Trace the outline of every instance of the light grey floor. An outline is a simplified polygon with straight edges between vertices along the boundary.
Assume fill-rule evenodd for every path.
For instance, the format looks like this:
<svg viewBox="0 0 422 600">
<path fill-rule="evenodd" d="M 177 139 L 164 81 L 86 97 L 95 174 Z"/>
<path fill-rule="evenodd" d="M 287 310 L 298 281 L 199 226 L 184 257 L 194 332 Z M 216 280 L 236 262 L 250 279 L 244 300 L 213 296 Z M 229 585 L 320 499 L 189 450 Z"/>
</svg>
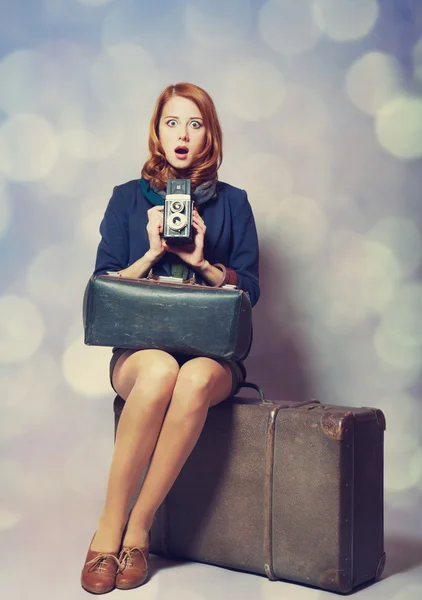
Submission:
<svg viewBox="0 0 422 600">
<path fill-rule="evenodd" d="M 144 586 L 130 591 L 113 590 L 107 598 L 138 598 L 148 600 L 317 600 L 340 597 L 331 593 L 286 582 L 270 582 L 263 577 L 196 563 L 182 563 L 153 556 L 150 562 L 150 578 Z M 45 538 L 40 531 L 40 545 L 13 550 L 14 544 L 19 540 L 15 537 L 10 540 L 11 551 L 2 556 L 1 585 L 1 599 L 6 600 L 69 600 L 86 599 L 90 597 L 79 585 L 80 571 L 89 541 L 78 527 L 66 548 L 59 543 L 59 531 L 48 531 Z M 386 536 L 387 565 L 384 574 L 379 582 L 354 592 L 353 597 L 359 600 L 422 600 L 422 538 L 416 539 L 395 534 Z"/>
</svg>

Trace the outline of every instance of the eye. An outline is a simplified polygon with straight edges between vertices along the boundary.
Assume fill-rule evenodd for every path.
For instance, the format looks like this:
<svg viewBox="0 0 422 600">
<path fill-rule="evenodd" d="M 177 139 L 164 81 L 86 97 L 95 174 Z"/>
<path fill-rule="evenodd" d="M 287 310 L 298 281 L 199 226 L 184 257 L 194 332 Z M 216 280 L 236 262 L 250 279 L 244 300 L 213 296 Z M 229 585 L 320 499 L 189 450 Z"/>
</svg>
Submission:
<svg viewBox="0 0 422 600">
<path fill-rule="evenodd" d="M 177 125 L 177 121 L 174 119 L 169 119 L 166 123 L 167 125 L 171 127 L 175 127 Z"/>
<path fill-rule="evenodd" d="M 191 125 L 194 129 L 198 129 L 202 127 L 202 123 L 198 121 L 194 120 L 192 122 L 191 120 Z"/>
</svg>

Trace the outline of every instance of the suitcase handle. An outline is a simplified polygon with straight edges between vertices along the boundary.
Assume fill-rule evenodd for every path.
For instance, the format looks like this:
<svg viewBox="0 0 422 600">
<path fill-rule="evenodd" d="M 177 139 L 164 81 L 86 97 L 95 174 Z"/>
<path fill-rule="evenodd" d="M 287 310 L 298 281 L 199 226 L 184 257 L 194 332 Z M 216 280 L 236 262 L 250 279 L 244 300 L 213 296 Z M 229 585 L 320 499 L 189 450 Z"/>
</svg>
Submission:
<svg viewBox="0 0 422 600">
<path fill-rule="evenodd" d="M 255 389 L 258 393 L 263 404 L 271 404 L 271 402 L 265 399 L 264 393 L 263 392 L 261 388 L 256 384 L 249 382 L 245 381 L 245 382 L 239 385 L 239 389 L 242 388 L 248 388 Z"/>
</svg>

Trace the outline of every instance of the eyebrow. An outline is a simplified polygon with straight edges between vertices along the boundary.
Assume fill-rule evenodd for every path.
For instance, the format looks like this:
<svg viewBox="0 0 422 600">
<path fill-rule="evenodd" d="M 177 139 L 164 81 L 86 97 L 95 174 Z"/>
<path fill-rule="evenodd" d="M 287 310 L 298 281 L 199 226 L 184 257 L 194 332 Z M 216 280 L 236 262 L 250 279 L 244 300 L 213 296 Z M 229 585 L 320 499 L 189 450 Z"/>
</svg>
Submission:
<svg viewBox="0 0 422 600">
<path fill-rule="evenodd" d="M 201 117 L 190 117 L 190 120 L 203 120 L 203 118 Z M 172 115 L 168 115 L 163 118 L 172 118 L 176 119 L 179 118 L 179 117 Z"/>
</svg>

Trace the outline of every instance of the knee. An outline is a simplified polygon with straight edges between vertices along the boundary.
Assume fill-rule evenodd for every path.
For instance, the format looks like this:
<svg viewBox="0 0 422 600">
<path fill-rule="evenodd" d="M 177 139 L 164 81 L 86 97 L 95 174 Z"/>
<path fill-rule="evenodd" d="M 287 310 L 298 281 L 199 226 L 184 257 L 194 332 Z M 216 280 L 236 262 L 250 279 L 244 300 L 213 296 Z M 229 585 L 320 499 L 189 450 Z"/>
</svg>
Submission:
<svg viewBox="0 0 422 600">
<path fill-rule="evenodd" d="M 179 366 L 175 358 L 169 354 L 157 350 L 152 357 L 152 359 L 144 366 L 143 375 L 152 380 L 172 383 L 174 387 L 179 371 Z"/>
<path fill-rule="evenodd" d="M 149 361 L 143 360 L 138 370 L 134 385 L 134 388 L 140 391 L 142 397 L 156 399 L 160 399 L 164 398 L 169 401 L 177 379 L 179 371 L 179 366 L 176 360 L 170 355 L 160 351 L 152 351 Z"/>
<path fill-rule="evenodd" d="M 181 367 L 177 381 L 178 397 L 177 399 L 178 403 L 185 412 L 195 412 L 200 411 L 209 406 L 215 384 L 215 375 L 208 369 L 190 366 L 185 366 Z"/>
</svg>

